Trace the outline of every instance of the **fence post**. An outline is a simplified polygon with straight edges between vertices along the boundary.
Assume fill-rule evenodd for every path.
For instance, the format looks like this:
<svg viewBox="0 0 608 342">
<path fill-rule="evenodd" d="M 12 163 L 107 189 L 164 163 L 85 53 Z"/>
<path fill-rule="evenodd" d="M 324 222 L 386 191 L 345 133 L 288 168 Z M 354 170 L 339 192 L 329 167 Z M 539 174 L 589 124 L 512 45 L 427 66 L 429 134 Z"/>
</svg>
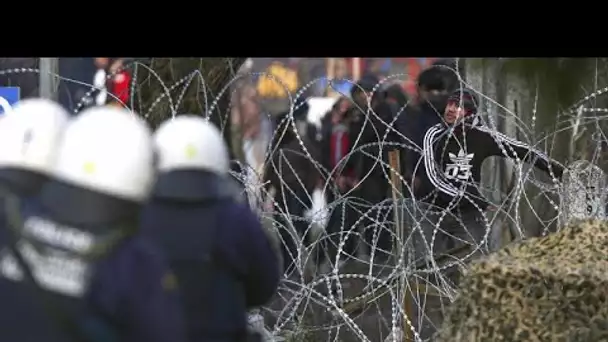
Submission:
<svg viewBox="0 0 608 342">
<path fill-rule="evenodd" d="M 40 69 L 39 78 L 39 93 L 40 97 L 53 100 L 57 100 L 57 93 L 58 85 L 59 81 L 56 76 L 58 73 L 58 58 L 40 58 L 39 69 Z"/>
</svg>

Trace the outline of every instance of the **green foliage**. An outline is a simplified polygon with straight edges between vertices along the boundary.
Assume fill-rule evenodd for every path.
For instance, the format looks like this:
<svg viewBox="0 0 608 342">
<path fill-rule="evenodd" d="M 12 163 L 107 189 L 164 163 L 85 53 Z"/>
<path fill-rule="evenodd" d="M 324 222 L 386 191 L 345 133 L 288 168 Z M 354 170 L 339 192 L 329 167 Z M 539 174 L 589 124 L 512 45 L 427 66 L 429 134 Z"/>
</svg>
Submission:
<svg viewBox="0 0 608 342">
<path fill-rule="evenodd" d="M 506 82 L 509 76 L 515 76 L 524 81 L 525 89 L 519 89 L 526 92 L 528 97 L 536 102 L 522 110 L 528 114 L 534 106 L 536 110 L 535 131 L 537 142 L 549 136 L 549 143 L 553 144 L 553 156 L 562 160 L 568 157 L 568 148 L 572 132 L 570 128 L 571 124 L 563 114 L 569 109 L 582 98 L 605 85 L 607 80 L 601 77 L 608 69 L 608 63 L 606 59 L 590 58 L 511 58 L 489 59 L 471 59 L 468 64 L 472 68 L 485 68 L 493 62 L 499 61 L 499 67 L 498 80 L 489 80 L 493 82 Z"/>
<path fill-rule="evenodd" d="M 596 70 L 598 59 L 594 58 L 499 58 L 502 75 L 515 75 L 525 80 L 532 86 L 530 90 L 535 91 L 536 87 L 542 92 L 553 97 L 551 100 L 556 100 L 559 107 L 567 107 L 583 96 L 585 89 L 589 90 L 594 78 L 593 70 Z M 468 66 L 475 69 L 483 68 L 490 59 L 486 58 L 474 58 L 467 61 Z M 608 68 L 608 61 L 600 58 L 599 67 L 604 66 L 604 70 Z"/>
<path fill-rule="evenodd" d="M 607 59 L 587 58 L 499 58 L 502 76 L 515 75 L 522 78 L 530 85 L 529 90 L 533 92 L 539 89 L 539 100 L 550 106 L 540 104 L 539 107 L 551 107 L 565 109 L 587 94 L 593 89 L 594 71 L 608 70 L 608 63 Z M 486 58 L 475 58 L 467 60 L 467 66 L 476 69 L 483 68 L 490 59 Z M 551 113 L 555 117 L 557 112 Z"/>
<path fill-rule="evenodd" d="M 187 113 L 192 114 L 203 114 L 206 107 L 210 106 L 220 92 L 235 75 L 245 58 L 152 58 L 147 68 L 143 67 L 138 68 L 136 90 L 138 95 L 136 109 L 141 115 L 149 113 L 147 120 L 154 127 L 172 115 L 172 104 L 177 105 L 174 109 L 177 114 Z M 218 108 L 218 113 L 212 113 L 212 120 L 217 118 L 213 118 L 214 115 L 225 114 L 225 108 Z M 208 98 L 205 102 L 205 92 Z M 184 88 L 187 84 L 187 87 L 184 94 Z M 169 95 L 166 90 L 170 88 Z M 181 100 L 177 103 L 183 93 Z"/>
<path fill-rule="evenodd" d="M 503 61 L 503 71 L 507 74 L 514 74 L 523 78 L 532 84 L 538 85 L 539 91 L 549 97 L 546 101 L 553 101 L 558 107 L 567 108 L 584 95 L 584 88 L 589 89 L 588 85 L 593 81 L 593 72 L 597 63 L 595 58 L 510 58 Z"/>
</svg>

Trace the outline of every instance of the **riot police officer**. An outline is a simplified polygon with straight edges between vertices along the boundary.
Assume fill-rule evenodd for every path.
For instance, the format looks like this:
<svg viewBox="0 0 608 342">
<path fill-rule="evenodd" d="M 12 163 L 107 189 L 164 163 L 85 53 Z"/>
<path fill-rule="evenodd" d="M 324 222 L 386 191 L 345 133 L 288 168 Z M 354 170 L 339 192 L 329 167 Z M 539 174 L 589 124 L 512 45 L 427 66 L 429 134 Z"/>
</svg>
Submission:
<svg viewBox="0 0 608 342">
<path fill-rule="evenodd" d="M 33 196 L 48 179 L 50 169 L 54 163 L 56 147 L 62 137 L 63 131 L 69 120 L 69 114 L 58 104 L 52 101 L 44 99 L 33 98 L 20 101 L 14 108 L 12 112 L 0 120 L 0 184 L 4 190 L 19 196 Z"/>
<path fill-rule="evenodd" d="M 4 222 L 6 218 L 4 214 L 5 197 L 14 197 L 26 201 L 35 195 L 48 179 L 50 170 L 54 162 L 55 150 L 69 119 L 68 113 L 59 105 L 49 100 L 33 98 L 20 101 L 9 114 L 5 114 L 0 120 L 0 173 L 0 222 Z M 0 244 L 6 244 L 9 236 L 7 229 L 0 229 Z"/>
<path fill-rule="evenodd" d="M 154 135 L 158 156 L 158 177 L 151 200 L 144 213 L 142 221 L 142 232 L 163 248 L 177 277 L 187 320 L 189 341 L 221 341 L 225 342 L 249 341 L 246 318 L 247 309 L 265 304 L 275 293 L 280 276 L 277 258 L 259 220 L 247 205 L 235 199 L 234 187 L 230 186 L 228 149 L 218 129 L 202 117 L 183 115 L 163 123 Z"/>
<path fill-rule="evenodd" d="M 17 203 L 10 201 L 7 227 L 0 228 L 9 232 L 10 237 L 0 257 L 0 320 L 4 326 L 0 330 L 0 341 L 41 341 L 147 341 L 164 342 L 185 341 L 175 280 L 164 263 L 161 255 L 137 235 L 140 204 L 146 200 L 154 180 L 153 150 L 151 134 L 145 122 L 128 111 L 116 108 L 97 107 L 85 111 L 67 125 L 53 161 L 49 157 L 44 167 L 53 177 L 44 185 L 35 200 Z M 1 148 L 20 149 L 25 147 L 16 143 Z M 27 140 L 24 134 L 23 141 L 39 139 L 33 135 Z"/>
</svg>

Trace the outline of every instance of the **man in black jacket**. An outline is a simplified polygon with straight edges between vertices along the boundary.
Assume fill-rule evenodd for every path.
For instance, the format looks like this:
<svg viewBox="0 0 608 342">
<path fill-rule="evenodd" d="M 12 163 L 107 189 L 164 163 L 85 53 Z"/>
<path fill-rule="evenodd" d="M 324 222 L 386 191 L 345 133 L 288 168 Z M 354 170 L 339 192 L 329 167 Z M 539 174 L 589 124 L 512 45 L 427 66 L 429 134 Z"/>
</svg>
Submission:
<svg viewBox="0 0 608 342">
<path fill-rule="evenodd" d="M 425 188 L 432 189 L 426 196 L 425 202 L 442 211 L 447 211 L 463 222 L 455 225 L 469 232 L 460 231 L 458 227 L 445 227 L 446 233 L 476 245 L 482 243 L 485 233 L 485 226 L 482 213 L 488 208 L 488 203 L 479 191 L 482 162 L 490 156 L 503 156 L 514 160 L 519 164 L 523 161 L 528 162 L 550 175 L 556 184 L 561 177 L 564 170 L 563 166 L 540 152 L 523 143 L 491 130 L 480 123 L 477 114 L 477 98 L 470 90 L 456 90 L 449 98 L 444 115 L 444 121 L 430 128 L 423 137 L 423 155 L 425 171 L 421 178 L 421 182 Z M 447 247 L 456 247 L 452 237 L 445 241 Z M 463 234 L 471 236 L 459 236 Z"/>
<path fill-rule="evenodd" d="M 456 248 L 469 248 L 456 254 L 468 255 L 477 254 L 485 251 L 484 245 L 487 238 L 486 228 L 488 224 L 485 211 L 492 208 L 479 191 L 482 162 L 490 156 L 500 156 L 514 159 L 518 165 L 523 161 L 533 164 L 550 175 L 555 183 L 562 177 L 564 167 L 544 154 L 523 143 L 491 130 L 481 124 L 477 112 L 477 98 L 471 91 L 458 89 L 449 96 L 442 122 L 435 125 L 428 129 L 423 138 L 423 160 L 424 172 L 419 173 L 421 187 L 429 190 L 420 200 L 417 221 L 421 224 L 414 227 L 414 250 L 419 264 L 423 256 L 427 261 L 432 254 L 437 261 L 439 254 L 452 254 Z M 425 315 L 421 321 L 416 322 L 422 338 L 430 336 L 441 319 L 440 310 L 434 310 L 441 306 L 436 297 L 421 295 L 419 307 L 425 307 Z M 457 283 L 458 273 L 455 267 L 449 267 L 441 279 Z M 454 256 L 448 260 L 453 264 Z"/>
</svg>

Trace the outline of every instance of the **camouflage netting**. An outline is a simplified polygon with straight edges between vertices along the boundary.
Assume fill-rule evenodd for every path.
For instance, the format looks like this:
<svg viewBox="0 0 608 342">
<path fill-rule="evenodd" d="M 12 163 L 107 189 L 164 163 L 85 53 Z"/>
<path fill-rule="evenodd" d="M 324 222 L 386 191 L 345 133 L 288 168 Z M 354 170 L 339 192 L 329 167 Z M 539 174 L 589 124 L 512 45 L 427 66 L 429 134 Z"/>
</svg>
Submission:
<svg viewBox="0 0 608 342">
<path fill-rule="evenodd" d="M 570 226 L 557 233 L 509 246 L 474 264 L 463 278 L 459 295 L 448 311 L 438 341 L 608 341 L 608 223 L 604 221 L 584 221 Z"/>
</svg>

